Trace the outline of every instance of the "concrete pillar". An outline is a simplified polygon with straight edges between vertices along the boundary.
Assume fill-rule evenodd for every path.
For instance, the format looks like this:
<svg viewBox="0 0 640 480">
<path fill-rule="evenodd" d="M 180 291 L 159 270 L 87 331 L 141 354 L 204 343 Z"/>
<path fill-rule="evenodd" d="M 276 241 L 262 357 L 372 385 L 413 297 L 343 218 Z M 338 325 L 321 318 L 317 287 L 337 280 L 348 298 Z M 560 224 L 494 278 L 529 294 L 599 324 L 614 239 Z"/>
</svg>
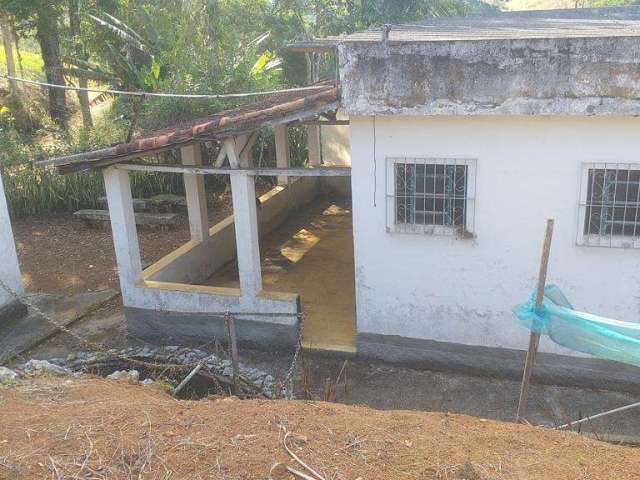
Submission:
<svg viewBox="0 0 640 480">
<path fill-rule="evenodd" d="M 183 173 L 191 239 L 197 241 L 204 241 L 208 236 L 208 217 L 204 176 L 192 173 Z M 202 152 L 199 144 L 186 146 L 181 148 L 181 152 L 182 164 L 186 166 L 195 166 L 202 165 Z"/>
<path fill-rule="evenodd" d="M 287 124 L 279 125 L 274 127 L 276 156 L 276 166 L 279 168 L 288 168 L 290 161 L 290 148 L 287 129 Z M 287 185 L 288 181 L 288 177 L 284 176 L 278 176 L 278 185 Z"/>
<path fill-rule="evenodd" d="M 111 167 L 104 170 L 103 173 L 110 217 L 114 245 L 123 300 L 126 305 L 132 288 L 142 279 L 142 267 L 129 178 L 128 172 Z"/>
<path fill-rule="evenodd" d="M 8 291 L 4 286 L 0 287 L 0 309 L 16 300 L 12 293 L 20 295 L 24 292 L 14 240 L 5 194 L 2 178 L 0 175 L 0 281 L 13 292 Z"/>
<path fill-rule="evenodd" d="M 259 244 L 259 238 L 256 203 L 255 186 L 255 177 L 247 175 L 231 174 L 231 181 L 237 256 L 241 295 L 246 296 L 254 296 L 262 290 L 262 283 Z"/>
<path fill-rule="evenodd" d="M 321 150 L 320 125 L 307 125 L 308 160 L 310 166 L 321 166 Z"/>
</svg>

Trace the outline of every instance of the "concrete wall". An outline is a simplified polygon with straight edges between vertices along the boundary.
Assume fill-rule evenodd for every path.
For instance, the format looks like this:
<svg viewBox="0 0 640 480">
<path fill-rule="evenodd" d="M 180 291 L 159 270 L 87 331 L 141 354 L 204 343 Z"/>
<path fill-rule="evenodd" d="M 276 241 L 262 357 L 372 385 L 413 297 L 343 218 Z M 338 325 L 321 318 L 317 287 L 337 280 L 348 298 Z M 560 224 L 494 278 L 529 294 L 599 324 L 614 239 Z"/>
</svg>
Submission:
<svg viewBox="0 0 640 480">
<path fill-rule="evenodd" d="M 236 254 L 236 244 L 233 214 L 212 227 L 209 231 L 209 236 L 204 242 L 190 241 L 175 251 L 164 257 L 146 269 L 144 275 L 145 280 L 192 284 L 201 283 L 222 266 L 235 258 Z M 319 191 L 318 178 L 310 177 L 296 179 L 286 187 L 276 187 L 260 197 L 261 205 L 258 211 L 259 230 L 261 236 L 267 234 L 282 223 L 292 211 L 312 201 Z"/>
<path fill-rule="evenodd" d="M 640 163 L 640 118 L 521 117 L 395 117 L 376 117 L 375 147 L 373 117 L 351 117 L 352 176 L 358 333 L 393 335 L 465 344 L 527 349 L 528 331 L 517 323 L 510 309 L 527 298 L 535 284 L 546 216 L 555 216 L 556 222 L 548 280 L 560 286 L 577 309 L 627 321 L 639 321 L 640 254 L 637 250 L 576 246 L 579 188 L 583 162 L 602 161 Z M 475 157 L 477 164 L 475 240 L 387 232 L 385 228 L 385 157 Z M 543 338 L 540 349 L 547 352 L 572 353 Z"/>
<path fill-rule="evenodd" d="M 19 294 L 23 293 L 23 288 L 19 266 L 9 214 L 1 175 L 0 177 L 0 280 L 12 290 Z M 0 285 L 0 310 L 15 301 L 15 297 Z"/>
<path fill-rule="evenodd" d="M 443 35 L 442 41 L 367 42 L 345 42 L 339 45 L 340 74 L 342 91 L 341 104 L 349 115 L 508 115 L 638 115 L 640 111 L 640 37 L 619 37 L 604 34 L 599 38 L 553 38 L 458 40 Z M 482 38 L 491 27 L 500 32 L 501 25 L 487 26 L 485 21 L 465 20 L 466 30 L 478 32 L 478 38 Z M 433 26 L 434 36 L 447 26 L 447 22 L 439 22 Z M 540 22 L 539 29 L 553 23 L 563 25 L 557 22 Z M 592 25 L 578 27 L 589 29 Z"/>
</svg>

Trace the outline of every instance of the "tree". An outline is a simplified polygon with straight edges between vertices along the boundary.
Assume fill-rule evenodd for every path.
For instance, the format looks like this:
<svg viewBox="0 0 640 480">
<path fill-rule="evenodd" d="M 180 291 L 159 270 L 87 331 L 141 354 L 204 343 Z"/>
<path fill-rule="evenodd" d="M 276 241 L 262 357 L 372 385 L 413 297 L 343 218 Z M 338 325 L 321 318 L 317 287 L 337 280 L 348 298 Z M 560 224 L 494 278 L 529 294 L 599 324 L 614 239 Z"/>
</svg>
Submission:
<svg viewBox="0 0 640 480">
<path fill-rule="evenodd" d="M 63 72 L 58 23 L 59 17 L 59 10 L 51 1 L 43 0 L 38 2 L 36 13 L 36 34 L 44 64 L 45 75 L 48 83 L 62 86 L 66 85 Z M 64 89 L 56 88 L 48 88 L 49 114 L 55 122 L 64 129 L 66 129 L 67 116 L 66 99 L 66 93 Z"/>
<path fill-rule="evenodd" d="M 69 0 L 68 7 L 69 27 L 75 55 L 79 60 L 86 62 L 88 58 L 81 40 L 81 26 L 79 4 L 79 0 Z M 79 90 L 77 93 L 80 105 L 81 113 L 84 127 L 87 129 L 93 128 L 93 124 L 90 107 L 88 92 Z M 79 76 L 78 81 L 79 88 L 87 88 L 88 84 L 86 76 Z"/>
<path fill-rule="evenodd" d="M 19 87 L 16 81 L 9 79 L 10 101 L 16 123 L 19 129 L 23 131 L 27 131 L 31 129 L 32 123 L 30 118 L 24 107 L 20 93 Z M 0 28 L 2 36 L 2 41 L 5 54 L 7 69 L 7 74 L 11 77 L 16 77 L 15 65 L 13 55 L 12 32 L 11 21 L 8 17 L 0 15 Z"/>
<path fill-rule="evenodd" d="M 44 64 L 45 75 L 48 83 L 65 86 L 65 82 L 61 57 L 59 28 L 58 24 L 60 13 L 58 4 L 53 0 L 0 0 L 0 13 L 11 14 L 18 19 L 31 22 L 35 26 L 36 34 Z M 49 114 L 57 124 L 66 130 L 67 111 L 65 90 L 57 88 L 48 88 Z"/>
</svg>

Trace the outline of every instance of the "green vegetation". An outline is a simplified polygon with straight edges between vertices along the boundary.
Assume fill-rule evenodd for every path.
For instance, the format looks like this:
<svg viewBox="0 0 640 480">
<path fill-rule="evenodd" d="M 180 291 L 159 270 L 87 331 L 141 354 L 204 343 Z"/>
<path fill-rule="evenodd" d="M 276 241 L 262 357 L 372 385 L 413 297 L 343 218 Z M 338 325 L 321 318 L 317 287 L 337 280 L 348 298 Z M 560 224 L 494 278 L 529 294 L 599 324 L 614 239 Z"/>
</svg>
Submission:
<svg viewBox="0 0 640 480">
<path fill-rule="evenodd" d="M 18 72 L 21 76 L 24 72 L 25 77 L 31 79 L 39 79 L 43 78 L 42 72 L 44 64 L 42 58 L 39 54 L 27 51 L 21 51 L 20 53 L 22 68 L 22 74 L 20 70 Z M 3 48 L 0 52 L 0 71 L 6 72 L 6 55 Z M 14 50 L 14 62 L 19 65 L 19 59 L 17 54 Z M 7 84 L 6 80 L 3 79 L 3 84 Z"/>
<path fill-rule="evenodd" d="M 343 33 L 383 25 L 494 8 L 478 0 L 70 0 L 61 3 L 48 0 L 0 0 L 0 20 L 5 50 L 0 49 L 0 63 L 13 74 L 46 79 L 50 83 L 59 84 L 111 86 L 120 89 L 152 92 L 219 93 L 284 88 L 335 75 L 335 59 L 325 55 L 288 54 L 282 47 L 295 41 Z M 93 173 L 60 176 L 51 170 L 34 168 L 35 158 L 73 153 L 128 140 L 136 134 L 238 105 L 240 100 L 147 99 L 90 95 L 2 82 L 9 94 L 0 99 L 0 163 L 13 216 L 38 215 L 94 206 L 103 189 L 101 177 Z M 134 195 L 143 195 L 181 191 L 179 176 L 134 175 Z M 253 147 L 262 164 L 274 163 L 273 136 L 267 131 Z M 294 161 L 302 163 L 306 157 L 304 131 L 291 129 Z M 212 179 L 215 188 L 226 188 L 222 179 Z M 12 51 L 15 62 L 7 62 L 5 51 Z M 170 154 L 162 154 L 162 161 L 173 161 Z M 20 57 L 15 53 L 18 40 Z"/>
</svg>

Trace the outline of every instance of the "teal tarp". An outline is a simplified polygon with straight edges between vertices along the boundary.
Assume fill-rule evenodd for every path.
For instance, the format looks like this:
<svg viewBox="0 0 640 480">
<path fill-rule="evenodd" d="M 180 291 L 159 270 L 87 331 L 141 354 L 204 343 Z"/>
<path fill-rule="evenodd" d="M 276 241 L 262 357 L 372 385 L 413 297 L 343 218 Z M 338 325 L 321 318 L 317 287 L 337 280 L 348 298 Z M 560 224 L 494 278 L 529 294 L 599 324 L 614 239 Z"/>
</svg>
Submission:
<svg viewBox="0 0 640 480">
<path fill-rule="evenodd" d="M 589 354 L 602 358 L 640 366 L 640 323 L 625 322 L 606 318 L 575 310 L 559 288 L 554 285 L 550 285 L 545 288 L 544 300 L 540 308 L 536 312 L 535 305 L 536 290 L 533 291 L 527 303 L 516 306 L 513 310 L 520 322 L 530 330 L 542 334 L 547 335 L 556 343 L 572 350 Z"/>
</svg>

